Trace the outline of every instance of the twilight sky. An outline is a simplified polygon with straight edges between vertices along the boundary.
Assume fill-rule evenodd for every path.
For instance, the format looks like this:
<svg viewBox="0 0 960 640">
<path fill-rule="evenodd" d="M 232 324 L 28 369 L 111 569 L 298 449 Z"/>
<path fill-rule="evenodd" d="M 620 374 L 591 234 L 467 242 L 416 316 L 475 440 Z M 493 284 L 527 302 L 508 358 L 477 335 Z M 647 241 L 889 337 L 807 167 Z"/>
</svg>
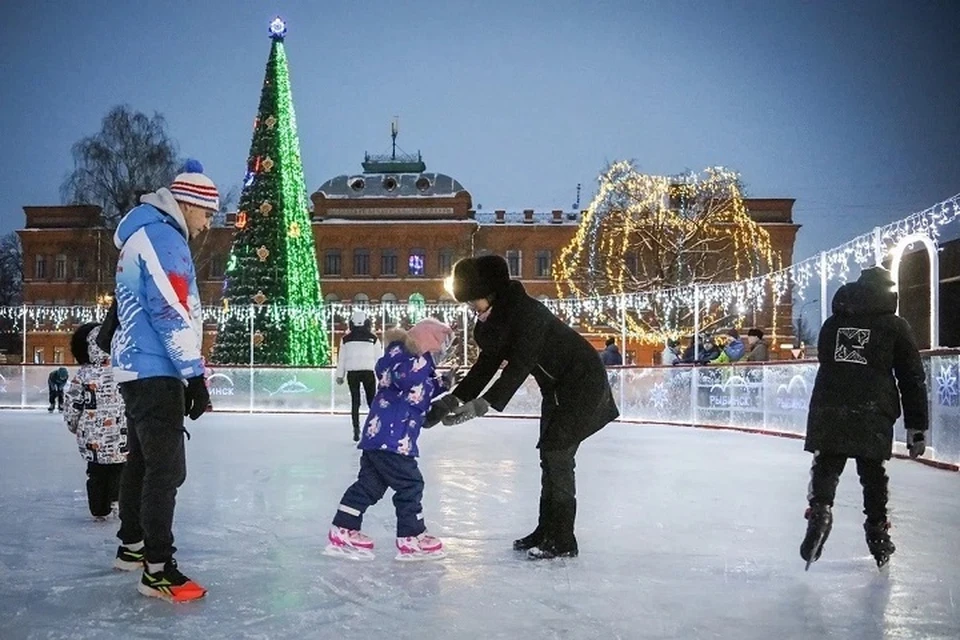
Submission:
<svg viewBox="0 0 960 640">
<path fill-rule="evenodd" d="M 22 205 L 58 204 L 60 182 L 72 167 L 70 144 L 98 130 L 102 116 L 116 103 L 164 115 L 183 155 L 199 158 L 224 191 L 242 179 L 269 46 L 267 23 L 278 13 L 289 22 L 287 46 L 308 192 L 331 176 L 359 171 L 363 153 L 388 151 L 390 117 L 400 115 L 400 147 L 409 152 L 422 151 L 429 170 L 452 174 L 484 209 L 570 208 L 579 181 L 588 204 L 599 173 L 609 161 L 633 158 L 644 172 L 669 174 L 721 164 L 739 171 L 751 197 L 796 197 L 794 217 L 803 226 L 796 246 L 799 259 L 960 192 L 960 38 L 960 3 L 952 1 L 831 1 L 449 0 L 199 1 L 7 0 L 0 25 L 0 133 L 0 235 L 23 225 Z"/>
</svg>

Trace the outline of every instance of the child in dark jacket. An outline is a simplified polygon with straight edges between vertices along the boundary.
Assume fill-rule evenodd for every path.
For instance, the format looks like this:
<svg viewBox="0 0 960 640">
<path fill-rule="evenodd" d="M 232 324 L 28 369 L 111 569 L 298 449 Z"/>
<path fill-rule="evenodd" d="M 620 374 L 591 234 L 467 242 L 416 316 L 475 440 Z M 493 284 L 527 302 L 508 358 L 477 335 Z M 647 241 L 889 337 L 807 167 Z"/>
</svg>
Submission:
<svg viewBox="0 0 960 640">
<path fill-rule="evenodd" d="M 426 533 L 421 504 L 424 484 L 416 459 L 419 454 L 418 437 L 433 399 L 448 390 L 449 385 L 437 373 L 436 364 L 442 361 L 453 342 L 453 333 L 449 326 L 429 317 L 407 331 L 392 329 L 384 333 L 385 352 L 376 365 L 378 388 L 365 423 L 358 448 L 362 450 L 358 480 L 347 489 L 341 500 L 329 532 L 325 554 L 353 559 L 373 559 L 374 541 L 360 531 L 364 512 L 382 498 L 389 487 L 396 491 L 393 499 L 397 515 L 397 560 L 418 560 L 442 558 L 444 554 L 441 540 Z"/>
<path fill-rule="evenodd" d="M 71 339 L 71 350 L 75 359 L 81 366 L 67 391 L 64 419 L 70 432 L 76 434 L 80 454 L 87 463 L 87 484 L 88 502 L 91 514 L 97 521 L 103 521 L 111 512 L 112 505 L 118 500 L 121 475 L 127 455 L 127 431 L 124 413 L 124 404 L 113 376 L 109 355 L 101 350 L 96 343 L 100 327 L 99 323 L 87 323 L 78 328 Z"/>
<path fill-rule="evenodd" d="M 64 389 L 69 377 L 69 373 L 65 367 L 60 367 L 48 375 L 48 397 L 49 403 L 48 412 L 52 413 L 56 409 L 62 412 L 64 399 Z"/>
</svg>

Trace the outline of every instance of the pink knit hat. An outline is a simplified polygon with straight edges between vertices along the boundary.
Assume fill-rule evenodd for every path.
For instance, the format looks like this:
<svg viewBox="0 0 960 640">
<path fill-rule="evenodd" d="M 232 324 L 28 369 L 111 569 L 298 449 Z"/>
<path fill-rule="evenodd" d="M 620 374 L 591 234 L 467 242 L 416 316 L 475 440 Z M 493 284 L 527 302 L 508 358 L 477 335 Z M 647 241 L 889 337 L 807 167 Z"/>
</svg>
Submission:
<svg viewBox="0 0 960 640">
<path fill-rule="evenodd" d="M 433 318 L 425 318 L 409 329 L 407 333 L 409 337 L 416 342 L 422 353 L 430 352 L 435 353 L 442 351 L 449 343 L 453 336 L 453 330 L 447 325 Z"/>
</svg>

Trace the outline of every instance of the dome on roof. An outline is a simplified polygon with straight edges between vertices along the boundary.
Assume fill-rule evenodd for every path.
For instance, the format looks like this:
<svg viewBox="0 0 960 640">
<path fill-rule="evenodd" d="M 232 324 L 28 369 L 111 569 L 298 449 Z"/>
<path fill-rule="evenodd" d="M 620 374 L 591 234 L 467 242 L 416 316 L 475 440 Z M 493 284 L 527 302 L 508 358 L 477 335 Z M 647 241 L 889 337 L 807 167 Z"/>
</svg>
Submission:
<svg viewBox="0 0 960 640">
<path fill-rule="evenodd" d="M 327 180 L 316 191 L 328 198 L 355 198 L 432 197 L 454 196 L 466 190 L 459 182 L 450 176 L 441 173 L 426 172 L 422 173 L 367 173 L 352 175 L 341 175 Z"/>
</svg>

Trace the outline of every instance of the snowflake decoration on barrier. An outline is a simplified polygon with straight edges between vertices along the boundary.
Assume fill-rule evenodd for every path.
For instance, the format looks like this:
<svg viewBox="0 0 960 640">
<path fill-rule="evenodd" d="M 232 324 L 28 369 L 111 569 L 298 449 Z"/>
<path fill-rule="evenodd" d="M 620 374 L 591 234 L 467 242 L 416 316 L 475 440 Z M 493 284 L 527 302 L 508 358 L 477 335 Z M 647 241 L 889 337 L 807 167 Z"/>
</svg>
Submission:
<svg viewBox="0 0 960 640">
<path fill-rule="evenodd" d="M 653 407 L 657 409 L 662 409 L 666 406 L 668 398 L 668 393 L 662 382 L 657 382 L 651 391 L 650 396 L 650 401 Z"/>
<path fill-rule="evenodd" d="M 938 394 L 939 404 L 943 406 L 948 406 L 952 407 L 960 405 L 960 389 L 958 389 L 958 370 L 960 366 L 954 365 L 949 365 L 940 368 L 939 372 L 936 379 Z"/>
</svg>

